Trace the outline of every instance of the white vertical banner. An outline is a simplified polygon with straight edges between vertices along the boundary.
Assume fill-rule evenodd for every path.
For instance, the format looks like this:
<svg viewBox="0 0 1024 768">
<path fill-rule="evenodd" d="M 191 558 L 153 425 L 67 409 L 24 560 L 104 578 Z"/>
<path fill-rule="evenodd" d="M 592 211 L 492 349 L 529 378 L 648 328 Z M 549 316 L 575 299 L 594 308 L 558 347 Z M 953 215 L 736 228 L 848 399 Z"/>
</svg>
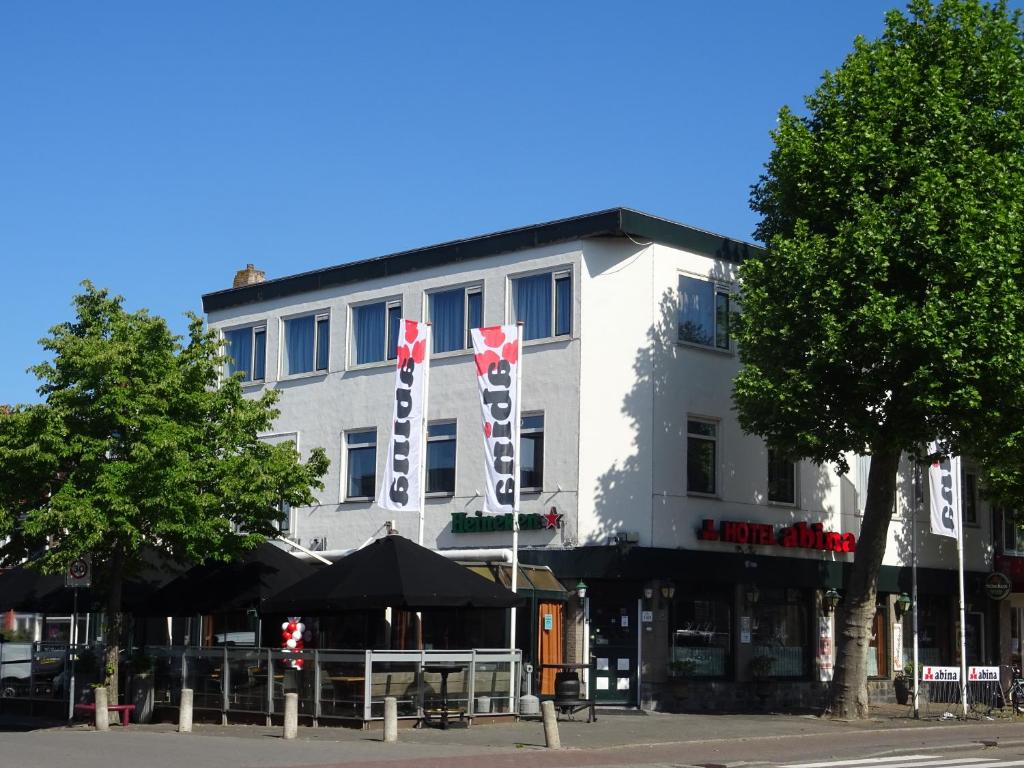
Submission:
<svg viewBox="0 0 1024 768">
<path fill-rule="evenodd" d="M 402 331 L 398 340 L 392 430 L 384 476 L 378 494 L 378 506 L 393 511 L 420 511 L 422 502 L 423 462 L 425 451 L 425 426 L 427 383 L 429 369 L 430 325 L 411 320 L 402 320 Z"/>
<path fill-rule="evenodd" d="M 519 411 L 521 327 L 516 325 L 502 325 L 471 330 L 482 414 L 485 474 L 486 478 L 483 511 L 490 514 L 518 513 L 520 493 L 518 480 L 520 423 Z"/>
<path fill-rule="evenodd" d="M 959 540 L 959 531 L 961 518 L 960 507 L 961 502 L 960 485 L 960 457 L 946 456 L 933 460 L 928 470 L 931 532 L 935 534 Z M 929 444 L 929 455 L 939 454 L 941 448 L 935 441 Z"/>
</svg>

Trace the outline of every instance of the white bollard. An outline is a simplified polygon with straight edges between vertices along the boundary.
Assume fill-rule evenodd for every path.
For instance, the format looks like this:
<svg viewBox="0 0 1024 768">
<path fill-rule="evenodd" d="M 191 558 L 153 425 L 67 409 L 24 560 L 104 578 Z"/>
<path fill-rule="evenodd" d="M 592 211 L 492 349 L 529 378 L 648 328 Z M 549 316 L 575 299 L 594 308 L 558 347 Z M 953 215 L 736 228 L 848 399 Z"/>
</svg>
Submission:
<svg viewBox="0 0 1024 768">
<path fill-rule="evenodd" d="M 294 692 L 284 694 L 284 714 L 283 739 L 295 739 L 297 735 L 298 717 L 298 694 Z"/>
<path fill-rule="evenodd" d="M 386 743 L 397 743 L 398 737 L 397 698 L 390 696 L 384 698 L 384 722 L 383 741 Z"/>
<path fill-rule="evenodd" d="M 97 731 L 105 731 L 109 730 L 108 696 L 108 690 L 104 687 L 98 687 L 94 689 L 95 715 L 95 726 Z"/>
<path fill-rule="evenodd" d="M 193 722 L 193 689 L 183 688 L 180 695 L 178 733 L 191 733 Z"/>
<path fill-rule="evenodd" d="M 544 733 L 545 737 L 546 747 L 550 749 L 560 749 L 560 740 L 557 721 L 557 718 L 553 701 L 547 700 L 541 704 Z"/>
</svg>

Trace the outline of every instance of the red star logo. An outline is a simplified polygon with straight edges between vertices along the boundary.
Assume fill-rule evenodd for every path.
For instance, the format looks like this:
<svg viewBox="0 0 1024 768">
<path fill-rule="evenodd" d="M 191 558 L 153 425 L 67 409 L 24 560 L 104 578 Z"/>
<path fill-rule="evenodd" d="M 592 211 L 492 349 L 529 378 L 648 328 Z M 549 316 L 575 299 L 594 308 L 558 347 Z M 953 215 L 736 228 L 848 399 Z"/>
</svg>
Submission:
<svg viewBox="0 0 1024 768">
<path fill-rule="evenodd" d="M 544 522 L 544 529 L 557 529 L 563 516 L 557 512 L 554 507 L 550 510 L 547 514 L 542 515 Z"/>
</svg>

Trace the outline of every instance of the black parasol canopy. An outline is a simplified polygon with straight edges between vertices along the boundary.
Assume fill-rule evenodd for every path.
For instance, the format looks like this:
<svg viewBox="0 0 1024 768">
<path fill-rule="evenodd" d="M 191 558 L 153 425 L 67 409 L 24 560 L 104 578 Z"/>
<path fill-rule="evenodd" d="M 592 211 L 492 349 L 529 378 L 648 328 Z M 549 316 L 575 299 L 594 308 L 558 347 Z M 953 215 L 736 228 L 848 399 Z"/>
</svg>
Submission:
<svg viewBox="0 0 1024 768">
<path fill-rule="evenodd" d="M 316 572 L 316 567 L 300 560 L 274 544 L 265 543 L 252 550 L 246 552 L 237 560 L 229 562 L 209 562 L 192 568 L 157 591 L 147 603 L 143 612 L 151 616 L 185 616 L 189 615 L 236 612 L 258 607 L 266 598 Z"/>
<path fill-rule="evenodd" d="M 414 610 L 429 608 L 507 608 L 516 604 L 517 598 L 511 591 L 426 548 L 398 535 L 389 535 L 347 556 L 266 600 L 262 608 L 264 614 L 299 615 L 322 615 L 347 610 L 377 609 L 390 607 Z"/>
</svg>

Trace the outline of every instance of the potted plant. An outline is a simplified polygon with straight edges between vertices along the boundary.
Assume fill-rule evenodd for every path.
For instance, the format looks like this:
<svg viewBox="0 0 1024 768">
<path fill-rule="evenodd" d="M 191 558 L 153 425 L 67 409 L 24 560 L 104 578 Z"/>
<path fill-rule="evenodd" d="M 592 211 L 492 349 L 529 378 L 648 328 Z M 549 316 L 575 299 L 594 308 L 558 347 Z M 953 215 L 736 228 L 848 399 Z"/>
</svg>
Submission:
<svg viewBox="0 0 1024 768">
<path fill-rule="evenodd" d="M 674 697 L 678 700 L 682 700 L 687 698 L 689 693 L 689 683 L 697 668 L 697 661 L 691 658 L 684 658 L 670 661 L 668 665 L 668 673 L 671 690 Z"/>
<path fill-rule="evenodd" d="M 135 707 L 135 713 L 138 722 L 143 723 L 151 722 L 153 713 L 154 701 L 153 669 L 154 665 L 153 658 L 140 649 L 132 656 L 130 669 L 132 674 L 131 689 L 131 700 Z"/>
<path fill-rule="evenodd" d="M 896 702 L 901 705 L 907 704 L 913 691 L 914 671 L 914 667 L 912 662 L 907 662 L 903 669 L 897 672 L 893 679 Z"/>
<path fill-rule="evenodd" d="M 770 686 L 769 681 L 774 663 L 774 658 L 766 655 L 759 655 L 751 658 L 748 667 L 750 675 L 754 681 L 754 687 L 755 693 L 760 700 L 764 703 L 767 699 L 770 693 Z"/>
</svg>

